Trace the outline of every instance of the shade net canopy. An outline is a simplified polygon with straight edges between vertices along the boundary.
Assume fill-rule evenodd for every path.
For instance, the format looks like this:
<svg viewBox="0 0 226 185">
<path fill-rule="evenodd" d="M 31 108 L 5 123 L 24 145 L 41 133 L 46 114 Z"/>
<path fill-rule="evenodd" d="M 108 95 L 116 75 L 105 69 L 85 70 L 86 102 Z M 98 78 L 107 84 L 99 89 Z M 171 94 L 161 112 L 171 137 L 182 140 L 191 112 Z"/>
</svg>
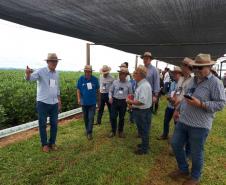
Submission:
<svg viewBox="0 0 226 185">
<path fill-rule="evenodd" d="M 199 53 L 210 53 L 215 58 L 222 56 L 226 50 L 226 0 L 0 0 L 0 18 L 6 20 L 27 26 L 86 40 L 94 43 L 103 45 L 118 49 L 135 54 L 141 54 L 145 51 L 151 51 L 155 58 L 177 65 L 185 57 L 189 57 L 193 58 Z"/>
</svg>

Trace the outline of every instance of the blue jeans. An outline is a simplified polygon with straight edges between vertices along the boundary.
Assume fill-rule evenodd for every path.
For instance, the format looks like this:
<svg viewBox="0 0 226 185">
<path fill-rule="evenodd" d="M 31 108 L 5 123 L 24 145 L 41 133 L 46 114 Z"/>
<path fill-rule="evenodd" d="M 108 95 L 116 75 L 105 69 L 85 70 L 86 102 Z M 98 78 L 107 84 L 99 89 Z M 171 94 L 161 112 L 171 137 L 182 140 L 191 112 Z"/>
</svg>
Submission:
<svg viewBox="0 0 226 185">
<path fill-rule="evenodd" d="M 134 119 L 136 123 L 138 131 L 138 132 L 141 136 L 142 141 L 141 146 L 142 144 L 141 148 L 143 152 L 148 152 L 149 146 L 149 137 L 151 121 L 151 116 L 152 114 L 150 109 L 133 109 L 133 113 Z"/>
<path fill-rule="evenodd" d="M 96 109 L 96 105 L 84 105 L 82 106 L 83 114 L 83 118 L 85 123 L 86 133 L 88 134 L 92 134 L 94 119 Z"/>
<path fill-rule="evenodd" d="M 163 136 L 166 137 L 168 136 L 169 130 L 169 125 L 171 120 L 173 116 L 174 110 L 176 109 L 168 107 L 165 109 L 164 121 Z"/>
<path fill-rule="evenodd" d="M 56 104 L 48 104 L 38 101 L 37 103 L 37 107 L 39 126 L 39 130 L 41 141 L 42 146 L 55 144 L 56 140 L 57 132 L 58 114 L 58 103 Z M 47 142 L 47 134 L 46 130 L 47 124 L 47 119 L 48 115 L 50 118 L 50 135 L 49 142 Z"/>
<path fill-rule="evenodd" d="M 189 172 L 189 167 L 186 158 L 186 156 L 184 148 L 185 144 L 189 143 L 190 147 L 191 157 L 192 162 L 191 177 L 196 180 L 199 180 L 201 175 L 201 171 L 203 166 L 204 156 L 204 145 L 209 132 L 209 130 L 205 128 L 203 128 L 191 127 L 180 122 L 178 122 L 175 127 L 175 128 L 172 140 L 172 147 L 175 154 L 178 166 L 179 169 L 184 172 Z"/>
</svg>

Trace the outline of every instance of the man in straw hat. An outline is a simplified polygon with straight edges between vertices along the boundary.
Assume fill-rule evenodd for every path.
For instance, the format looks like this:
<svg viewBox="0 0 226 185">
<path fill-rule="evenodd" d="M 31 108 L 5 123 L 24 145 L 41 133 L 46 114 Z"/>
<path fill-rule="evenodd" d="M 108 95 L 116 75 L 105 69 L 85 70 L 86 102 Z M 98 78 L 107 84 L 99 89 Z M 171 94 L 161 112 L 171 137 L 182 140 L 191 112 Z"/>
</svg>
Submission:
<svg viewBox="0 0 226 185">
<path fill-rule="evenodd" d="M 151 53 L 152 52 L 144 52 L 144 53 L 141 57 L 143 60 L 143 62 L 145 66 L 147 69 L 147 74 L 146 78 L 150 84 L 152 88 L 152 97 L 151 97 L 153 101 L 152 100 L 153 104 L 156 103 L 157 103 L 160 90 L 160 79 L 158 70 L 151 64 L 152 59 L 153 61 L 153 57 Z"/>
<path fill-rule="evenodd" d="M 183 185 L 194 185 L 198 184 L 201 176 L 202 166 L 203 168 L 204 145 L 209 132 L 212 126 L 212 122 L 214 117 L 214 113 L 223 109 L 226 103 L 226 99 L 222 82 L 216 77 L 211 73 L 211 68 L 215 63 L 211 58 L 210 54 L 198 54 L 192 64 L 195 76 L 189 84 L 185 99 L 181 101 L 179 110 L 180 114 L 178 121 L 176 125 L 172 140 L 172 147 L 175 154 L 178 166 L 178 170 L 174 171 L 169 175 L 173 178 L 186 177 L 190 174 L 190 178 L 183 183 Z M 184 145 L 189 142 L 191 150 L 191 156 L 192 164 L 191 175 L 189 172 L 189 166 L 187 162 L 184 147 Z"/>
<path fill-rule="evenodd" d="M 96 124 L 100 125 L 105 105 L 106 103 L 108 108 L 109 114 L 110 117 L 111 113 L 111 104 L 109 102 L 109 91 L 110 87 L 112 84 L 114 80 L 114 78 L 109 74 L 111 70 L 110 66 L 104 65 L 100 70 L 101 75 L 99 80 L 100 82 L 100 106 L 98 112 L 97 120 Z"/>
<path fill-rule="evenodd" d="M 173 116 L 173 114 L 175 109 L 174 104 L 175 103 L 173 98 L 176 89 L 177 83 L 182 75 L 182 71 L 180 67 L 174 67 L 174 70 L 172 72 L 173 76 L 173 80 L 174 80 L 170 85 L 170 89 L 167 96 L 168 104 L 165 110 L 164 122 L 163 127 L 163 134 L 157 139 L 160 140 L 164 140 L 168 139 L 169 129 L 169 125 L 171 120 Z"/>
<path fill-rule="evenodd" d="M 117 118 L 119 114 L 118 133 L 120 138 L 124 138 L 125 136 L 123 130 L 124 132 L 124 119 L 127 107 L 126 99 L 128 95 L 132 94 L 132 87 L 130 83 L 126 80 L 126 76 L 128 75 L 128 68 L 124 67 L 120 67 L 119 74 L 119 79 L 114 81 L 109 91 L 109 101 L 111 105 L 111 125 L 112 129 L 109 135 L 110 138 L 115 136 L 116 135 L 117 127 Z"/>
<path fill-rule="evenodd" d="M 134 72 L 134 77 L 137 83 L 137 87 L 135 91 L 134 99 L 127 99 L 127 103 L 132 105 L 133 111 L 133 116 L 135 121 L 137 125 L 138 131 L 141 135 L 141 140 L 142 140 L 141 144 L 137 144 L 137 149 L 134 154 L 140 155 L 147 154 L 149 150 L 149 136 L 151 121 L 151 110 L 150 108 L 152 104 L 152 93 L 152 89 L 149 82 L 146 80 L 147 70 L 145 66 L 141 65 L 140 64 Z"/>
<path fill-rule="evenodd" d="M 97 99 L 97 94 L 99 99 L 99 84 L 98 79 L 94 76 L 92 74 L 92 66 L 88 65 L 86 65 L 84 69 L 84 75 L 82 75 L 79 79 L 77 83 L 77 97 L 78 105 L 79 103 L 82 107 L 83 113 L 83 118 L 85 123 L 85 127 L 86 131 L 87 139 L 90 140 L 94 137 L 92 135 L 93 131 L 93 126 L 95 113 L 96 109 Z"/>
<path fill-rule="evenodd" d="M 57 150 L 57 148 L 55 144 L 56 140 L 57 132 L 58 112 L 61 111 L 60 87 L 59 80 L 59 75 L 57 71 L 56 73 L 56 68 L 59 60 L 56 54 L 54 53 L 49 53 L 46 60 L 47 62 L 47 67 L 42 68 L 35 71 L 34 71 L 27 66 L 26 73 L 26 80 L 31 81 L 37 81 L 37 107 L 39 126 L 39 130 L 43 152 L 48 152 L 51 150 Z M 50 118 L 50 137 L 48 141 L 47 140 L 47 134 L 46 130 L 47 122 L 47 116 L 51 117 Z"/>
</svg>

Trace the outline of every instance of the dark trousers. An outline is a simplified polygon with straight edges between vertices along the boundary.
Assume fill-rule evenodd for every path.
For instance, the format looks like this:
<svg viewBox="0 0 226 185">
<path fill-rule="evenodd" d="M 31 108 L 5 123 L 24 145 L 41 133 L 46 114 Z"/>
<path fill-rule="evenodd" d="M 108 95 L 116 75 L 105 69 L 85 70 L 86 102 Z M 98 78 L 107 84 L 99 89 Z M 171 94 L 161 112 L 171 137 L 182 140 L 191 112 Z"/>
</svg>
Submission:
<svg viewBox="0 0 226 185">
<path fill-rule="evenodd" d="M 172 108 L 171 108 L 167 106 L 167 108 L 165 110 L 164 120 L 163 135 L 165 137 L 167 137 L 169 132 L 169 125 L 171 120 L 173 116 L 174 110 L 176 109 Z"/>
<path fill-rule="evenodd" d="M 101 93 L 100 98 L 100 106 L 98 112 L 97 120 L 97 124 L 101 124 L 101 120 L 103 115 L 105 104 L 107 105 L 109 113 L 110 118 L 111 116 L 110 117 L 111 113 L 111 103 L 110 105 L 109 100 L 108 93 Z"/>
<path fill-rule="evenodd" d="M 138 129 L 138 133 L 141 135 L 142 143 L 141 142 L 142 147 L 141 148 L 143 152 L 147 152 L 149 148 L 149 135 L 150 131 L 151 119 L 152 113 L 150 109 L 133 109 L 133 113 L 134 119 L 136 123 Z"/>
<path fill-rule="evenodd" d="M 82 108 L 83 114 L 83 118 L 85 123 L 86 133 L 88 134 L 92 134 L 94 119 L 96 109 L 96 105 L 83 105 Z"/>
<path fill-rule="evenodd" d="M 119 115 L 118 131 L 119 132 L 123 132 L 124 124 L 124 119 L 127 108 L 127 104 L 125 99 L 121 100 L 113 98 L 113 102 L 111 106 L 111 122 L 112 132 L 115 133 L 116 133 L 117 127 L 117 118 Z"/>
<path fill-rule="evenodd" d="M 57 132 L 58 114 L 58 103 L 56 104 L 48 104 L 38 101 L 37 103 L 37 107 L 39 126 L 39 132 L 42 146 L 55 144 L 56 140 Z M 48 142 L 47 140 L 47 133 L 46 129 L 47 125 L 47 119 L 48 115 L 50 118 L 50 137 Z"/>
</svg>

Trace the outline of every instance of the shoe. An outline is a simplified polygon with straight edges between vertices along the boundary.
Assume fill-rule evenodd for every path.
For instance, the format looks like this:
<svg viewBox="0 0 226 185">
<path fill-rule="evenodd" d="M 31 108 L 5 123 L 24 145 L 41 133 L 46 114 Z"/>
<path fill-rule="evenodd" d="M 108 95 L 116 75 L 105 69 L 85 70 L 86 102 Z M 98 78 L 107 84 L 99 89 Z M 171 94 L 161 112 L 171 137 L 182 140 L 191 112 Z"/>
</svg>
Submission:
<svg viewBox="0 0 226 185">
<path fill-rule="evenodd" d="M 115 136 L 115 133 L 114 132 L 110 132 L 109 136 L 107 137 L 111 138 Z"/>
<path fill-rule="evenodd" d="M 136 134 L 138 135 L 135 137 L 140 138 L 141 138 L 141 135 L 140 134 Z"/>
<path fill-rule="evenodd" d="M 191 178 L 189 180 L 183 181 L 185 182 L 181 185 L 198 185 L 199 181 L 197 180 L 195 180 Z"/>
<path fill-rule="evenodd" d="M 184 172 L 178 169 L 179 170 L 176 170 L 168 174 L 169 177 L 175 180 L 179 178 L 185 178 L 189 177 L 189 172 Z"/>
<path fill-rule="evenodd" d="M 87 134 L 87 138 L 88 140 L 92 140 L 93 139 L 92 134 Z"/>
<path fill-rule="evenodd" d="M 101 123 L 95 122 L 97 123 L 93 123 L 93 125 L 99 125 Z"/>
<path fill-rule="evenodd" d="M 55 144 L 51 144 L 50 146 L 49 144 L 49 150 L 53 151 L 57 151 L 58 149 L 58 148 Z"/>
<path fill-rule="evenodd" d="M 168 138 L 168 136 L 160 135 L 162 136 L 157 137 L 157 140 L 167 140 Z"/>
<path fill-rule="evenodd" d="M 142 144 L 137 144 L 137 148 L 142 148 Z"/>
<path fill-rule="evenodd" d="M 140 149 L 139 149 L 135 151 L 134 154 L 139 155 L 145 155 L 149 153 L 147 152 L 145 152 Z"/>
<path fill-rule="evenodd" d="M 49 153 L 49 149 L 48 145 L 46 145 L 42 147 L 42 151 L 46 153 Z"/>
<path fill-rule="evenodd" d="M 119 138 L 125 138 L 125 134 L 123 132 L 119 132 L 118 134 Z"/>
</svg>

